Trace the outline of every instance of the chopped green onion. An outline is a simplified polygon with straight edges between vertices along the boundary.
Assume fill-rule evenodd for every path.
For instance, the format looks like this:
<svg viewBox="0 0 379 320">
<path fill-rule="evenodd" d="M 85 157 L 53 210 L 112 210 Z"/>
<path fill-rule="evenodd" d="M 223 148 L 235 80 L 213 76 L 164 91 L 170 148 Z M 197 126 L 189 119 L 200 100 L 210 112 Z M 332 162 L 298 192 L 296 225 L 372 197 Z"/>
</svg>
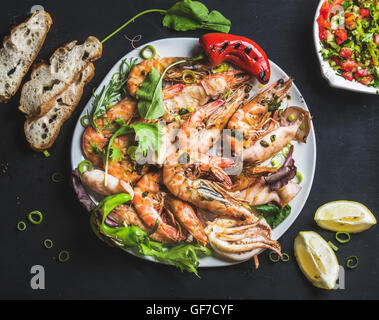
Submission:
<svg viewBox="0 0 379 320">
<path fill-rule="evenodd" d="M 352 269 L 358 268 L 357 267 L 359 263 L 359 260 L 357 256 L 351 256 L 346 259 L 346 264 L 347 268 Z"/>
<path fill-rule="evenodd" d="M 260 89 L 264 87 L 264 85 L 262 84 L 258 84 L 258 88 L 260 88 Z"/>
<path fill-rule="evenodd" d="M 282 257 L 282 262 L 288 262 L 290 259 L 289 255 L 286 253 L 282 253 L 283 259 Z"/>
<path fill-rule="evenodd" d="M 222 62 L 222 63 L 215 67 L 214 71 L 217 73 L 221 72 L 225 72 L 229 70 L 230 66 L 227 62 Z"/>
<path fill-rule="evenodd" d="M 140 54 L 143 59 L 151 59 L 155 57 L 156 55 L 156 51 L 155 47 L 151 45 L 147 45 L 142 49 L 141 54 Z M 146 54 L 147 51 L 150 51 L 150 54 Z"/>
<path fill-rule="evenodd" d="M 190 105 L 187 109 L 188 112 L 191 113 L 195 111 L 195 108 L 191 106 Z"/>
<path fill-rule="evenodd" d="M 45 248 L 49 249 L 53 247 L 53 243 L 52 240 L 48 239 L 46 239 L 45 238 L 44 243 Z"/>
<path fill-rule="evenodd" d="M 339 248 L 330 241 L 328 243 L 331 248 L 335 251 L 338 251 Z"/>
<path fill-rule="evenodd" d="M 183 72 L 182 79 L 184 83 L 189 84 L 194 84 L 196 81 L 196 75 L 193 71 L 189 70 L 187 70 Z M 191 81 L 187 80 L 187 76 L 189 76 L 193 79 Z"/>
<path fill-rule="evenodd" d="M 174 117 L 174 119 L 176 122 L 180 122 L 181 121 L 181 117 L 182 116 L 178 115 Z"/>
<path fill-rule="evenodd" d="M 305 128 L 305 124 L 301 124 L 299 128 L 301 129 L 299 130 L 304 130 Z"/>
<path fill-rule="evenodd" d="M 56 172 L 52 174 L 51 179 L 53 182 L 58 183 L 63 181 L 64 177 L 64 175 L 63 174 L 59 172 Z"/>
<path fill-rule="evenodd" d="M 290 114 L 287 119 L 289 122 L 293 122 L 295 120 L 295 116 L 292 114 Z"/>
<path fill-rule="evenodd" d="M 92 162 L 88 160 L 85 160 L 81 162 L 78 166 L 79 173 L 82 175 L 84 172 L 88 171 L 92 171 L 93 167 L 93 166 Z"/>
<path fill-rule="evenodd" d="M 269 143 L 264 140 L 261 140 L 260 142 L 261 146 L 265 147 L 265 148 L 269 147 Z"/>
<path fill-rule="evenodd" d="M 272 143 L 273 142 L 276 140 L 276 135 L 271 135 L 270 139 Z"/>
<path fill-rule="evenodd" d="M 83 127 L 86 128 L 89 126 L 90 122 L 89 117 L 88 115 L 83 115 L 85 116 L 81 117 L 80 122 Z"/>
<path fill-rule="evenodd" d="M 28 214 L 28 218 L 30 222 L 36 225 L 37 225 L 41 224 L 43 220 L 43 216 L 41 212 L 37 210 L 35 210 L 33 211 Z M 38 220 L 35 220 L 34 216 L 37 216 Z"/>
<path fill-rule="evenodd" d="M 274 262 L 275 263 L 279 262 L 280 261 L 280 257 L 273 251 L 272 250 L 269 254 L 269 257 L 270 261 Z"/>
<path fill-rule="evenodd" d="M 337 232 L 335 237 L 337 241 L 343 244 L 344 243 L 346 243 L 350 241 L 350 234 L 347 232 Z M 342 238 L 338 237 L 341 235 L 346 236 L 346 238 Z"/>
<path fill-rule="evenodd" d="M 64 250 L 60 252 L 58 256 L 58 258 L 59 262 L 63 263 L 68 261 L 70 259 L 70 255 L 68 251 Z"/>
<path fill-rule="evenodd" d="M 43 153 L 46 158 L 50 157 L 50 153 L 46 150 L 44 150 Z"/>
<path fill-rule="evenodd" d="M 222 100 L 226 100 L 230 94 L 231 92 L 229 89 L 224 95 L 222 98 Z"/>
<path fill-rule="evenodd" d="M 20 232 L 21 230 L 21 232 L 26 230 L 26 225 L 24 221 L 20 221 L 19 223 L 18 221 L 17 228 Z"/>
<path fill-rule="evenodd" d="M 296 177 L 296 182 L 297 184 L 301 184 L 301 183 L 303 180 L 303 175 L 298 171 L 297 170 Z"/>
<path fill-rule="evenodd" d="M 245 203 L 243 204 L 241 205 L 250 211 L 253 211 L 252 207 L 249 205 Z"/>
</svg>

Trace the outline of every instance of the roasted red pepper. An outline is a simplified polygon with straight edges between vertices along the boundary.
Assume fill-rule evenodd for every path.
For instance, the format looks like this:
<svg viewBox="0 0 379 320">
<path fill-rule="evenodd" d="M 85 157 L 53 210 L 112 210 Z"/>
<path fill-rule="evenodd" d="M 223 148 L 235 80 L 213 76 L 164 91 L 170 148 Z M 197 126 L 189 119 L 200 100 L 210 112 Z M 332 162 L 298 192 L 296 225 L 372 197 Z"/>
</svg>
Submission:
<svg viewBox="0 0 379 320">
<path fill-rule="evenodd" d="M 271 74 L 270 65 L 267 57 L 264 51 L 254 42 L 248 38 L 229 34 L 219 33 L 210 33 L 202 36 L 199 41 L 208 56 L 211 65 L 216 66 L 224 61 L 228 61 L 234 63 L 239 67 L 257 78 L 260 83 L 265 84 L 269 82 Z"/>
</svg>

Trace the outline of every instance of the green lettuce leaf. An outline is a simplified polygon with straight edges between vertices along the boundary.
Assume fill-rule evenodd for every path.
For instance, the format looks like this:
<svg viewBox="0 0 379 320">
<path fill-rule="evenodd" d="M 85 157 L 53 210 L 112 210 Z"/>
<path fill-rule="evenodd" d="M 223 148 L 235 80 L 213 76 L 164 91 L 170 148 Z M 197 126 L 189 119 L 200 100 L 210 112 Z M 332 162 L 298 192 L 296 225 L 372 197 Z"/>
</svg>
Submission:
<svg viewBox="0 0 379 320">
<path fill-rule="evenodd" d="M 274 229 L 278 226 L 288 217 L 291 212 L 291 208 L 288 204 L 283 208 L 277 207 L 279 206 L 269 205 L 259 205 L 261 206 L 256 206 L 255 208 L 258 213 L 262 214 L 266 221 L 270 226 L 273 230 Z"/>
<path fill-rule="evenodd" d="M 92 229 L 101 240 L 105 240 L 103 236 L 118 246 L 126 248 L 131 248 L 141 255 L 150 256 L 164 263 L 171 264 L 177 267 L 182 271 L 188 271 L 193 273 L 198 276 L 197 268 L 199 264 L 198 258 L 201 256 L 207 256 L 211 255 L 211 250 L 199 244 L 194 244 L 184 243 L 171 246 L 163 245 L 163 244 L 149 239 L 148 234 L 138 227 L 133 226 L 114 228 L 110 227 L 103 223 L 101 227 L 102 233 L 99 232 L 99 222 L 96 217 L 94 212 L 91 216 L 91 225 Z"/>
</svg>

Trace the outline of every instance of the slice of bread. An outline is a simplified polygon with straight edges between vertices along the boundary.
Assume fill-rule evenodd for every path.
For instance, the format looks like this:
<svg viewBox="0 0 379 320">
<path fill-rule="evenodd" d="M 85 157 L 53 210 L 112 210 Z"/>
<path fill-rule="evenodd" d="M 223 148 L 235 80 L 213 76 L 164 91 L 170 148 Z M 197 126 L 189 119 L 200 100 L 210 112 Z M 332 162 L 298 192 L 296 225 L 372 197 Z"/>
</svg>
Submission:
<svg viewBox="0 0 379 320">
<path fill-rule="evenodd" d="M 17 91 L 21 83 L 23 78 L 28 71 L 31 65 L 37 56 L 45 40 L 46 36 L 50 29 L 52 22 L 50 15 L 44 11 L 36 11 L 31 17 L 24 22 L 11 29 L 9 36 L 6 36 L 3 41 L 3 48 L 0 49 L 0 102 L 7 102 Z"/>
<path fill-rule="evenodd" d="M 76 41 L 71 42 L 62 47 L 58 48 L 51 57 L 49 63 L 43 62 L 38 63 L 33 69 L 30 80 L 24 84 L 21 92 L 20 105 L 19 109 L 27 115 L 27 118 L 37 118 L 47 113 L 54 105 L 57 97 L 73 83 L 77 80 L 80 74 L 88 65 L 101 57 L 102 53 L 102 45 L 96 37 L 90 36 L 86 40 L 82 45 L 76 45 Z"/>
<path fill-rule="evenodd" d="M 91 62 L 88 67 L 82 72 L 80 74 L 79 78 L 73 83 L 60 95 L 55 99 L 55 103 L 48 113 L 41 117 L 33 120 L 31 119 L 26 120 L 24 126 L 24 130 L 27 141 L 34 150 L 39 151 L 45 150 L 51 147 L 56 139 L 63 124 L 70 116 L 79 102 L 82 95 L 84 86 L 91 80 L 94 75 L 94 67 Z"/>
</svg>

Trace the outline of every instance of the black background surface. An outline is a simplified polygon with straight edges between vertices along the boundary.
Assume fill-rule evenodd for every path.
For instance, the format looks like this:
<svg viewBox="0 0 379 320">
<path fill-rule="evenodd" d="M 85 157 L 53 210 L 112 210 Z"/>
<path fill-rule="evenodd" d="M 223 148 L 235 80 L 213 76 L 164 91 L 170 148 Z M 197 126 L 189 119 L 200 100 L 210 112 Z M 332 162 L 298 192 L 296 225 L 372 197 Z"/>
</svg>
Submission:
<svg viewBox="0 0 379 320">
<path fill-rule="evenodd" d="M 144 261 L 100 242 L 90 230 L 87 213 L 78 204 L 68 183 L 70 168 L 70 145 L 74 126 L 83 107 L 90 97 L 92 88 L 96 87 L 112 66 L 133 47 L 122 35 L 134 36 L 139 34 L 143 37 L 138 45 L 154 40 L 170 37 L 201 36 L 203 31 L 181 33 L 169 31 L 162 27 L 160 14 L 150 14 L 139 19 L 105 44 L 102 59 L 96 62 L 96 76 L 86 89 L 81 102 L 71 118 L 63 127 L 49 158 L 31 150 L 25 140 L 23 132 L 23 116 L 17 109 L 18 94 L 9 104 L 0 106 L 0 164 L 8 164 L 7 174 L 0 174 L 1 221 L 0 226 L 0 298 L 82 299 L 86 298 L 105 299 L 181 298 L 246 299 L 363 299 L 378 298 L 379 280 L 378 227 L 352 237 L 352 242 L 341 246 L 337 254 L 341 265 L 347 256 L 356 255 L 360 258 L 359 269 L 346 271 L 346 290 L 324 291 L 311 286 L 300 271 L 293 256 L 293 240 L 299 231 L 313 230 L 332 241 L 334 233 L 322 231 L 314 224 L 313 217 L 317 207 L 329 201 L 346 199 L 362 202 L 375 213 L 379 210 L 377 159 L 379 155 L 378 133 L 379 129 L 378 97 L 333 89 L 321 77 L 312 37 L 313 20 L 318 0 L 277 0 L 225 1 L 205 0 L 209 9 L 218 9 L 233 22 L 231 33 L 250 37 L 262 46 L 270 58 L 294 78 L 313 114 L 317 143 L 317 163 L 315 179 L 309 199 L 299 217 L 281 239 L 283 250 L 291 255 L 291 262 L 284 264 L 272 264 L 264 253 L 260 258 L 261 266 L 256 272 L 251 261 L 230 267 L 200 270 L 201 279 L 172 267 Z M 54 23 L 39 57 L 47 59 L 58 46 L 75 39 L 81 42 L 90 34 L 102 39 L 129 18 L 145 9 L 170 7 L 173 1 L 77 1 L 3 1 L 0 13 L 0 35 L 7 35 L 10 26 L 22 22 L 33 4 L 43 5 L 52 16 Z M 21 233 L 16 230 L 17 221 L 26 219 L 26 214 L 33 209 L 42 210 L 45 219 L 42 225 L 35 227 L 28 224 L 28 231 Z M 30 267 L 38 264 L 44 266 L 46 271 L 46 290 L 33 291 L 30 286 Z M 57 263 L 57 253 L 63 249 L 70 250 L 71 260 L 64 264 Z M 65 182 L 56 184 L 50 180 L 51 174 L 58 171 L 65 174 Z M 54 248 L 50 250 L 43 249 L 42 241 L 47 238 L 54 240 Z"/>
</svg>

